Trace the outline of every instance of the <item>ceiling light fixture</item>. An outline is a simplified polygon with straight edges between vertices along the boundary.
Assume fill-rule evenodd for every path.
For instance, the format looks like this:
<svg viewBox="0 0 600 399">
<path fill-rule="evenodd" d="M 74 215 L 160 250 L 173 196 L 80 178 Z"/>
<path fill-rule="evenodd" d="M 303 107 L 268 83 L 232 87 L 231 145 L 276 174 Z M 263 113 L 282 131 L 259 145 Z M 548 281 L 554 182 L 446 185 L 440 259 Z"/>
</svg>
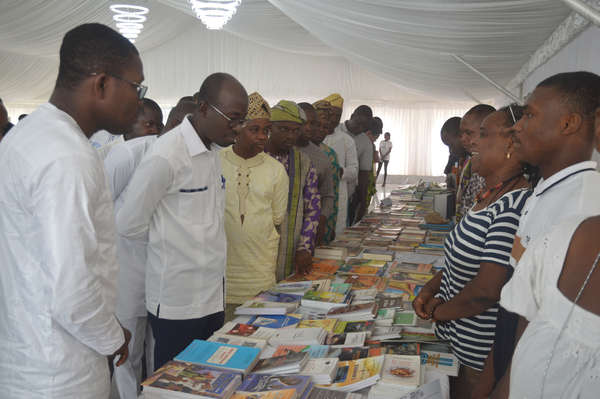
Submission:
<svg viewBox="0 0 600 399">
<path fill-rule="evenodd" d="M 237 7 L 241 4 L 241 0 L 189 0 L 193 11 L 196 13 L 198 19 L 199 19 L 205 24 L 208 29 L 222 29 L 223 27 L 232 17 L 236 13 Z"/>
<path fill-rule="evenodd" d="M 148 14 L 149 10 L 148 8 L 141 6 L 126 4 L 114 4 L 109 7 L 114 14 L 113 19 L 116 23 L 116 26 L 122 35 L 134 43 L 136 39 L 141 32 L 144 26 L 143 24 L 147 19 L 146 14 Z"/>
</svg>

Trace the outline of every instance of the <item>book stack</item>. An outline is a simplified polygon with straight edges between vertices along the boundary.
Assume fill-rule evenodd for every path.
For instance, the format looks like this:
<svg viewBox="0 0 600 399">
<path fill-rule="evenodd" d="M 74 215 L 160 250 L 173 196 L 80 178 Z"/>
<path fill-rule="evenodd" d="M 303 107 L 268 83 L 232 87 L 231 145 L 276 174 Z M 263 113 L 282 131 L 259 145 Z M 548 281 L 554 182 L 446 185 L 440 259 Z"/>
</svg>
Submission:
<svg viewBox="0 0 600 399">
<path fill-rule="evenodd" d="M 278 394 L 284 397 L 289 390 L 293 390 L 296 397 L 300 398 L 305 392 L 311 388 L 312 384 L 310 377 L 299 375 L 273 375 L 249 374 L 244 380 L 236 392 L 237 395 L 248 395 L 247 398 L 264 397 L 260 395 L 268 397 L 276 398 Z"/>
<path fill-rule="evenodd" d="M 339 362 L 337 372 L 334 380 L 332 384 L 322 386 L 331 389 L 349 392 L 357 391 L 376 384 L 380 378 L 384 360 L 384 356 L 368 357 L 368 358 Z"/>
<path fill-rule="evenodd" d="M 300 373 L 303 375 L 310 376 L 315 384 L 325 385 L 332 383 L 337 372 L 338 364 L 338 357 L 328 357 L 326 358 L 311 358 Z"/>
<path fill-rule="evenodd" d="M 348 251 L 347 247 L 330 245 L 331 246 L 320 246 L 315 249 L 314 256 L 317 258 L 325 259 L 344 260 L 348 255 Z"/>
<path fill-rule="evenodd" d="M 186 362 L 197 364 L 203 366 L 231 371 L 246 374 L 254 367 L 258 360 L 261 349 L 257 347 L 233 345 L 216 342 L 198 340 L 194 340 L 191 344 L 175 357 L 175 361 Z"/>
<path fill-rule="evenodd" d="M 302 306 L 312 308 L 320 309 L 326 311 L 347 306 L 347 304 L 350 298 L 348 293 L 344 293 L 331 291 L 307 291 L 301 299 Z"/>
<path fill-rule="evenodd" d="M 145 399 L 159 399 L 172 397 L 183 398 L 212 398 L 229 399 L 241 383 L 241 374 L 234 372 L 212 368 L 190 363 L 177 361 L 170 361 L 159 369 L 150 377 L 142 383 Z"/>
<path fill-rule="evenodd" d="M 281 329 L 276 332 L 277 333 L 269 339 L 269 344 L 273 346 L 286 345 L 319 345 L 323 344 L 328 335 L 327 331 L 318 327 L 312 328 Z"/>
<path fill-rule="evenodd" d="M 254 374 L 274 374 L 278 375 L 293 374 L 299 373 L 305 366 L 309 359 L 309 354 L 305 352 L 288 352 L 286 355 L 278 356 L 262 359 L 258 361 L 252 371 Z"/>
<path fill-rule="evenodd" d="M 235 315 L 271 315 L 275 314 L 284 315 L 290 313 L 298 307 L 301 296 L 293 294 L 284 293 L 273 291 L 266 291 L 261 293 L 251 300 L 246 302 L 235 310 Z"/>
</svg>

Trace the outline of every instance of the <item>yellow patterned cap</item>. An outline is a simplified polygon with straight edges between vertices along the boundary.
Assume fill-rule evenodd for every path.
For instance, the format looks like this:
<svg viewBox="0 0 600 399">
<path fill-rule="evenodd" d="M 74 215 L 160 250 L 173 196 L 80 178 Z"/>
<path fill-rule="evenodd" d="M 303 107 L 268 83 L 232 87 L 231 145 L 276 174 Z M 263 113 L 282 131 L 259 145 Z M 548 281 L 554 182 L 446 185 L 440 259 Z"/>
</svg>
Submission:
<svg viewBox="0 0 600 399">
<path fill-rule="evenodd" d="M 270 107 L 267 101 L 258 93 L 254 92 L 248 96 L 248 111 L 246 119 L 250 120 L 259 119 L 270 119 Z"/>
</svg>

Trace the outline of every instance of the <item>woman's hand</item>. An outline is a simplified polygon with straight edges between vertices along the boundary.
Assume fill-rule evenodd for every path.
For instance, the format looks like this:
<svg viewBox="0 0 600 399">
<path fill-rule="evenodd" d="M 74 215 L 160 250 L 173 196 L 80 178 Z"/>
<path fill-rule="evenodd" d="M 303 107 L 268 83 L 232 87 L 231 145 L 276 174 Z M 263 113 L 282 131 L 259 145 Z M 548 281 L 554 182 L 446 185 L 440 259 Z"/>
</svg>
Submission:
<svg viewBox="0 0 600 399">
<path fill-rule="evenodd" d="M 426 304 L 424 308 L 424 309 L 428 316 L 428 319 L 433 319 L 431 320 L 436 321 L 433 316 L 435 309 L 444 302 L 443 299 L 434 297 L 429 300 Z"/>
<path fill-rule="evenodd" d="M 430 314 L 426 311 L 426 307 L 427 303 L 431 301 L 434 297 L 435 293 L 429 289 L 425 285 L 420 291 L 416 298 L 413 300 L 412 305 L 415 312 L 420 318 L 427 320 L 430 318 Z"/>
</svg>

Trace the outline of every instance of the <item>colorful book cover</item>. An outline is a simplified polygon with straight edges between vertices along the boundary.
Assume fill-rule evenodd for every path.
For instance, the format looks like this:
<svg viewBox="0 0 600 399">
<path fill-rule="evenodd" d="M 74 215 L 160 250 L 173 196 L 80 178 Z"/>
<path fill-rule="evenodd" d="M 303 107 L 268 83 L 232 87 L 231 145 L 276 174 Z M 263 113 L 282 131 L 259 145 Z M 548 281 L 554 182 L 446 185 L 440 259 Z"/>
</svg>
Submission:
<svg viewBox="0 0 600 399">
<path fill-rule="evenodd" d="M 348 313 L 369 312 L 375 312 L 374 309 L 375 305 L 373 301 L 368 303 L 353 305 L 351 305 L 331 310 L 326 314 L 331 315 L 340 315 Z"/>
<path fill-rule="evenodd" d="M 417 317 L 415 312 L 413 311 L 397 311 L 394 317 L 393 323 L 394 325 L 409 326 L 415 326 L 417 321 Z"/>
<path fill-rule="evenodd" d="M 300 395 L 305 391 L 310 384 L 311 380 L 310 376 L 296 375 L 280 375 L 258 374 L 250 374 L 245 378 L 243 383 L 237 388 L 237 392 L 255 392 L 278 391 L 289 389 L 295 389 L 298 395 Z"/>
<path fill-rule="evenodd" d="M 421 344 L 416 342 L 407 342 L 403 343 L 390 343 L 384 344 L 385 349 L 387 354 L 408 355 L 419 355 L 421 352 Z"/>
<path fill-rule="evenodd" d="M 247 324 L 250 324 L 255 326 L 271 328 L 282 328 L 292 326 L 298 324 L 301 320 L 300 315 L 263 315 L 259 316 L 255 316 L 251 317 Z"/>
<path fill-rule="evenodd" d="M 198 340 L 194 340 L 186 349 L 176 356 L 175 360 L 218 367 L 244 371 L 251 367 L 255 362 L 261 352 L 260 348 L 231 345 L 221 343 Z"/>
<path fill-rule="evenodd" d="M 351 284 L 345 283 L 332 283 L 331 286 L 330 291 L 346 295 L 352 288 Z"/>
<path fill-rule="evenodd" d="M 223 396 L 227 392 L 231 392 L 235 387 L 241 383 L 241 376 L 239 373 L 209 368 L 200 365 L 176 361 L 169 361 L 149 378 L 141 384 L 146 388 L 144 389 L 154 388 L 177 392 L 181 392 L 218 398 Z"/>
<path fill-rule="evenodd" d="M 380 268 L 385 266 L 387 262 L 383 260 L 364 259 L 362 258 L 351 258 L 346 261 L 345 265 L 354 266 L 367 266 L 378 267 Z"/>
<path fill-rule="evenodd" d="M 381 276 L 383 268 L 376 267 L 370 266 L 355 266 L 345 265 L 344 267 L 340 268 L 339 272 L 345 274 L 367 275 L 370 276 Z"/>
<path fill-rule="evenodd" d="M 332 303 L 344 303 L 347 295 L 339 293 L 328 291 L 309 291 L 303 296 L 302 300 L 307 300 Z"/>
<path fill-rule="evenodd" d="M 333 332 L 335 328 L 337 323 L 337 319 L 315 319 L 313 320 L 303 320 L 298 324 L 297 328 L 304 328 L 319 327 L 329 332 Z"/>
<path fill-rule="evenodd" d="M 375 348 L 367 347 L 357 347 L 353 348 L 341 348 L 341 351 L 338 357 L 340 361 L 347 361 L 361 359 L 369 357 L 381 356 L 381 355 L 385 354 L 385 350 L 380 347 L 373 347 Z"/>
<path fill-rule="evenodd" d="M 383 367 L 384 356 L 378 356 L 374 357 L 369 357 L 362 359 L 338 362 L 338 369 L 333 383 L 330 387 L 334 389 L 341 388 L 351 385 L 366 379 L 380 375 Z"/>
<path fill-rule="evenodd" d="M 351 275 L 353 276 L 348 276 L 344 282 L 350 284 L 351 284 L 353 290 L 359 290 L 368 289 L 376 287 L 381 284 L 382 278 L 375 276 L 371 276 Z"/>
<path fill-rule="evenodd" d="M 418 387 L 420 384 L 421 364 L 421 360 L 420 356 L 400 355 L 385 355 L 382 376 L 382 382 L 405 386 Z"/>
<path fill-rule="evenodd" d="M 297 394 L 295 389 L 287 389 L 285 390 L 274 391 L 270 391 L 259 393 L 251 393 L 237 392 L 229 399 L 293 399 L 297 398 Z"/>
<path fill-rule="evenodd" d="M 256 339 L 244 337 L 238 337 L 234 336 L 213 334 L 208 340 L 208 341 L 240 346 L 254 347 L 262 349 L 268 344 L 265 340 Z"/>
<path fill-rule="evenodd" d="M 394 293 L 399 294 L 404 294 L 407 298 L 408 301 L 413 301 L 420 291 L 423 286 L 418 284 L 402 282 L 403 281 L 390 280 L 387 287 L 386 292 Z"/>
<path fill-rule="evenodd" d="M 329 350 L 329 345 L 279 345 L 273 355 L 271 356 L 275 357 L 280 356 L 284 356 L 291 352 L 304 352 L 308 353 L 310 358 L 322 358 L 327 357 Z"/>
<path fill-rule="evenodd" d="M 423 285 L 433 278 L 433 275 L 429 273 L 418 273 L 400 272 L 390 273 L 390 278 L 393 280 Z"/>
<path fill-rule="evenodd" d="M 345 333 L 362 332 L 369 332 L 374 328 L 374 323 L 371 319 L 371 321 L 337 321 L 335 326 L 333 332 L 337 334 Z"/>
</svg>

